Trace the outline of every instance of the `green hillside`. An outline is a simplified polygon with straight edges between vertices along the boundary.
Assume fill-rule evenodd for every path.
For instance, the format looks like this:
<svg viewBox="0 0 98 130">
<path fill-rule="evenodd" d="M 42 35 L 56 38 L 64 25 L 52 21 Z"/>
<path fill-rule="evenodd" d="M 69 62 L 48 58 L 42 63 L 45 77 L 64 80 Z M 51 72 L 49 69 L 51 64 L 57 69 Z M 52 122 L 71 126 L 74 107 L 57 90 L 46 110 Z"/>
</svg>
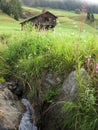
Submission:
<svg viewBox="0 0 98 130">
<path fill-rule="evenodd" d="M 4 32 L 2 31 L 6 32 L 13 31 L 20 31 L 20 27 L 19 22 L 18 22 L 6 14 L 1 11 L 0 12 L 0 32 Z"/>
<path fill-rule="evenodd" d="M 95 23 L 90 24 L 85 22 L 85 17 L 87 16 L 83 16 L 80 14 L 76 14 L 75 12 L 71 11 L 70 12 L 68 11 L 61 10 L 57 9 L 53 9 L 47 8 L 44 10 L 47 10 L 54 14 L 58 17 L 57 24 L 57 25 L 55 29 L 56 32 L 63 32 L 69 35 L 73 35 L 77 33 L 79 36 L 79 34 L 81 31 L 83 35 L 94 34 L 96 32 L 97 32 L 96 28 L 97 26 L 98 20 L 98 16 L 97 14 L 93 15 L 95 16 Z M 16 21 L 12 18 L 9 16 L 1 12 L 0 13 L 0 32 L 5 32 L 6 30 L 6 32 L 10 31 L 19 32 L 21 29 L 19 22 L 23 21 L 22 20 L 22 18 L 20 21 Z M 25 12 L 28 12 L 32 13 L 32 16 L 36 15 L 42 12 L 43 8 L 32 8 L 25 6 L 21 7 L 23 8 L 23 14 L 25 10 Z"/>
<path fill-rule="evenodd" d="M 77 14 L 73 11 L 68 11 L 57 9 L 45 8 L 46 12 L 47 10 L 54 14 L 58 17 L 56 29 L 55 27 L 55 31 L 60 32 L 64 32 L 68 34 L 68 33 L 75 34 L 73 33 L 78 33 L 79 35 L 80 31 L 83 33 L 84 33 L 84 35 L 88 34 L 92 34 L 91 35 L 96 32 L 97 32 L 96 27 L 97 27 L 98 19 L 98 14 L 94 14 L 95 18 L 95 23 L 89 24 L 91 23 L 86 23 L 85 21 L 86 17 L 86 13 L 83 17 L 81 14 Z M 38 14 L 42 12 L 43 8 L 32 8 L 24 6 L 23 5 L 23 9 L 27 11 L 31 11 L 33 12 L 33 16 L 34 15 Z"/>
</svg>

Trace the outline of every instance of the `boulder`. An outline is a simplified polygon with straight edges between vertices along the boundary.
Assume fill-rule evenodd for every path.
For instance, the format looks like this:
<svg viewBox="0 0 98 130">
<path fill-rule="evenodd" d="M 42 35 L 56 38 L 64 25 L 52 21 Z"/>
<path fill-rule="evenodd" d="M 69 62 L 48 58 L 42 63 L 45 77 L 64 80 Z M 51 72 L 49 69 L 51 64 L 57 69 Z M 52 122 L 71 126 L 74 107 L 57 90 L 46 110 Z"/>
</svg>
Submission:
<svg viewBox="0 0 98 130">
<path fill-rule="evenodd" d="M 47 73 L 44 78 L 42 82 L 42 86 L 43 84 L 44 88 L 49 89 L 54 87 L 58 85 L 62 82 L 60 78 L 56 76 L 55 76 L 51 73 Z"/>
<path fill-rule="evenodd" d="M 64 84 L 63 82 L 62 88 L 64 92 L 64 96 L 67 101 L 72 101 L 76 100 L 76 99 L 78 95 L 79 90 L 79 86 L 77 80 L 78 80 L 77 77 L 77 73 L 78 72 L 75 71 L 71 72 L 67 78 L 66 80 L 65 78 Z M 81 79 L 79 80 L 82 80 L 83 85 L 85 83 L 87 83 L 88 75 L 85 69 L 83 68 L 81 68 L 79 74 L 80 72 Z"/>
<path fill-rule="evenodd" d="M 21 103 L 13 93 L 5 86 L 3 85 L 5 84 L 0 84 L 0 130 L 14 130 L 18 129 L 19 124 L 20 120 L 21 117 L 23 112 L 23 108 Z"/>
<path fill-rule="evenodd" d="M 59 130 L 63 129 L 64 121 L 64 119 L 68 116 L 66 112 L 66 114 L 62 112 L 62 108 L 65 102 L 66 103 L 68 101 L 76 101 L 79 93 L 79 86 L 77 80 L 77 73 L 76 71 L 72 71 L 64 81 L 62 85 L 61 86 L 61 90 L 59 94 L 58 96 L 57 94 L 57 96 L 52 104 L 43 104 L 41 115 L 40 129 L 43 130 Z M 80 80 L 84 81 L 83 82 L 83 83 L 87 83 L 88 77 L 88 75 L 84 68 L 81 68 L 80 72 L 79 72 L 81 76 Z M 51 87 L 50 86 L 50 80 L 48 77 L 48 81 L 47 83 L 49 83 L 49 85 L 47 84 L 47 86 Z M 51 82 L 52 86 L 54 83 L 52 80 Z"/>
</svg>

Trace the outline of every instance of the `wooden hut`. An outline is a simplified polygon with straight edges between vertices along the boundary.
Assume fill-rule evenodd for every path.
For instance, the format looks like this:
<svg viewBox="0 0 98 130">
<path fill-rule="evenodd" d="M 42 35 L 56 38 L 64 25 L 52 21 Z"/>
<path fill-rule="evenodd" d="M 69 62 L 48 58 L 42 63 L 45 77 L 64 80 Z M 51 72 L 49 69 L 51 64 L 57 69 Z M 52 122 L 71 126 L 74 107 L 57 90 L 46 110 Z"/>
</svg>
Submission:
<svg viewBox="0 0 98 130">
<path fill-rule="evenodd" d="M 56 22 L 57 16 L 56 16 L 48 11 L 45 12 L 40 14 L 29 18 L 25 20 L 20 23 L 21 25 L 22 31 L 23 29 L 24 31 L 26 26 L 24 26 L 28 23 L 30 23 L 34 26 L 40 29 L 47 29 L 54 28 L 56 26 Z"/>
</svg>

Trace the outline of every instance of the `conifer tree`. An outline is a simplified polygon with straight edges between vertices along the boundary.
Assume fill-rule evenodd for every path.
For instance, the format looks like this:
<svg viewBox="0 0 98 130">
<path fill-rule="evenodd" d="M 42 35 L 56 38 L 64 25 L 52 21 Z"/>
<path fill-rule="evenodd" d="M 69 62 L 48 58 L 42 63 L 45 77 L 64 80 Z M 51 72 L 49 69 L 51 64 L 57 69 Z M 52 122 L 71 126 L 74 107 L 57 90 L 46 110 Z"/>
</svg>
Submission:
<svg viewBox="0 0 98 130">
<path fill-rule="evenodd" d="M 87 12 L 87 17 L 86 18 L 89 22 L 90 20 L 90 14 L 91 13 Z"/>
<path fill-rule="evenodd" d="M 94 15 L 92 13 L 90 17 L 90 22 L 94 22 Z"/>
<path fill-rule="evenodd" d="M 14 18 L 14 19 L 19 20 L 19 18 L 21 15 L 22 10 L 21 9 L 21 5 L 19 0 L 8 0 L 10 1 L 4 0 L 0 0 L 0 9 L 4 11 L 3 12 L 7 13 L 9 15 Z"/>
</svg>

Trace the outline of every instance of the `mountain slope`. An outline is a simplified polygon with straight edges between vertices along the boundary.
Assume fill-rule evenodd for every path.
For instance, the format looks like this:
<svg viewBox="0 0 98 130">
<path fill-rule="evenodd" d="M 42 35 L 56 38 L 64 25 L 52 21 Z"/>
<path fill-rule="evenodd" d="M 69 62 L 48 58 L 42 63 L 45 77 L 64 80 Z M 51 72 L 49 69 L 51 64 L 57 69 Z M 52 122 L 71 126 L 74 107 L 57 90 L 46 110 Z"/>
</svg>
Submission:
<svg viewBox="0 0 98 130">
<path fill-rule="evenodd" d="M 14 30 L 12 31 L 20 30 L 20 27 L 19 22 L 18 22 L 14 19 L 8 15 L 4 13 L 0 10 L 0 32 L 5 31 L 9 31 Z"/>
</svg>

